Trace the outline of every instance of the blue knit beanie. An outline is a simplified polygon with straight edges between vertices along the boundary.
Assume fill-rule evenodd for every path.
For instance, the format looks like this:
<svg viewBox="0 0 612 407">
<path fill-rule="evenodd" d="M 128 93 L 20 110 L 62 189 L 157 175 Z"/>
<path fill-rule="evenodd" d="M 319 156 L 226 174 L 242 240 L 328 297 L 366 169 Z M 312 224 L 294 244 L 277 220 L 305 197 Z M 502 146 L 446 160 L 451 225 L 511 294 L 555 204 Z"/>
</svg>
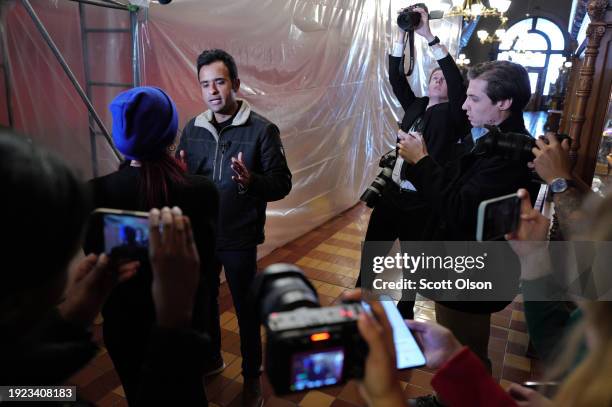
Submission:
<svg viewBox="0 0 612 407">
<path fill-rule="evenodd" d="M 113 118 L 112 133 L 114 142 L 119 151 L 128 159 L 139 160 L 153 159 L 162 155 L 167 147 L 173 142 L 177 134 L 178 122 L 178 115 L 175 104 L 169 96 L 159 88 L 153 87 L 135 87 L 116 96 L 109 106 Z"/>
</svg>

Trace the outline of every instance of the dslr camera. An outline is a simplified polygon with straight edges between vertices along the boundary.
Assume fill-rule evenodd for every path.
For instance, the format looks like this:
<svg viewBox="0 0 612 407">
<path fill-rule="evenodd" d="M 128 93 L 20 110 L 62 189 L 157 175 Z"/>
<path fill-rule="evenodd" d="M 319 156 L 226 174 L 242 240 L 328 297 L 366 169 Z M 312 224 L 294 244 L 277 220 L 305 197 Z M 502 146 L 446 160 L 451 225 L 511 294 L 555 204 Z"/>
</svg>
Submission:
<svg viewBox="0 0 612 407">
<path fill-rule="evenodd" d="M 393 170 L 397 159 L 397 152 L 395 148 L 382 156 L 379 162 L 379 165 L 382 169 L 371 184 L 363 193 L 360 198 L 361 201 L 365 202 L 369 208 L 373 208 L 382 196 L 384 189 L 388 184 L 393 182 L 392 177 Z"/>
<path fill-rule="evenodd" d="M 488 133 L 478 141 L 475 147 L 476 154 L 491 156 L 498 156 L 506 159 L 518 161 L 532 161 L 534 158 L 532 150 L 536 145 L 536 139 L 530 135 L 519 133 L 510 132 L 504 133 L 496 126 L 486 126 Z M 554 135 L 560 143 L 567 138 L 571 143 L 571 138 L 566 134 L 561 134 L 558 133 Z"/>
<path fill-rule="evenodd" d="M 250 312 L 257 313 L 253 317 L 265 326 L 267 338 L 265 368 L 270 382 L 276 394 L 284 394 L 344 383 L 351 378 L 363 378 L 365 358 L 368 352 L 368 346 L 358 332 L 357 321 L 360 314 L 364 311 L 360 303 L 355 302 L 321 308 L 316 291 L 298 267 L 288 264 L 273 264 L 257 275 L 251 287 L 248 302 Z"/>
<path fill-rule="evenodd" d="M 370 186 L 364 191 L 360 198 L 369 208 L 373 208 L 378 202 L 383 195 L 385 187 L 391 183 L 393 183 L 392 176 L 393 170 L 395 166 L 398 154 L 398 148 L 390 151 L 380 158 L 379 165 L 382 169 Z M 418 117 L 411 126 L 408 132 L 416 132 L 423 133 L 425 125 L 421 117 Z M 401 125 L 398 121 L 399 128 L 403 130 Z M 399 143 L 399 138 L 396 139 L 396 144 Z"/>
<path fill-rule="evenodd" d="M 405 31 L 412 31 L 417 28 L 421 21 L 421 14 L 413 10 L 416 8 L 421 8 L 428 12 L 427 6 L 423 3 L 418 3 L 407 7 L 400 12 L 397 18 L 397 23 L 400 28 Z"/>
</svg>

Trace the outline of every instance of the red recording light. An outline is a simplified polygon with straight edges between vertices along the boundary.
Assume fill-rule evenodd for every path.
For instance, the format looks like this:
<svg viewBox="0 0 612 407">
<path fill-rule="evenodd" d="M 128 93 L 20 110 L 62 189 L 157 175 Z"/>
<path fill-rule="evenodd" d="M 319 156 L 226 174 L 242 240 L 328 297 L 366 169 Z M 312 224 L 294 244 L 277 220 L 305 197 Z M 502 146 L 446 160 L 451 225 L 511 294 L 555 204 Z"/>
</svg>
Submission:
<svg viewBox="0 0 612 407">
<path fill-rule="evenodd" d="M 353 318 L 354 315 L 352 311 L 350 310 L 341 309 L 339 312 L 340 312 L 340 316 L 344 317 Z"/>
<path fill-rule="evenodd" d="M 330 338 L 330 334 L 327 332 L 322 332 L 320 333 L 312 334 L 311 337 L 310 336 L 312 342 L 322 341 L 327 340 Z"/>
</svg>

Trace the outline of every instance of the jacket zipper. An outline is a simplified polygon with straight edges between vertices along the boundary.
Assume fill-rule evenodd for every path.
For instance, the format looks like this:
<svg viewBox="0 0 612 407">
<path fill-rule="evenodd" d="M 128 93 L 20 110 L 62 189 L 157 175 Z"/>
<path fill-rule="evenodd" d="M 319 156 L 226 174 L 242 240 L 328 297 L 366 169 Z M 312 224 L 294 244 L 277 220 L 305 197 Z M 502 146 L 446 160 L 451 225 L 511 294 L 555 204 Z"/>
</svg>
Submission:
<svg viewBox="0 0 612 407">
<path fill-rule="evenodd" d="M 212 179 L 214 183 L 216 172 L 216 168 L 217 158 L 219 147 L 219 142 L 217 141 L 215 153 L 213 164 L 213 175 Z"/>
<path fill-rule="evenodd" d="M 223 162 L 224 154 L 226 149 L 226 145 L 224 143 L 223 146 L 221 148 L 221 156 L 219 168 L 219 182 L 221 182 L 222 178 L 222 174 Z"/>
<path fill-rule="evenodd" d="M 227 147 L 225 143 L 221 146 L 221 157 L 219 165 L 219 177 L 218 179 L 220 183 L 222 179 L 222 171 L 224 154 L 226 150 Z M 218 134 L 217 149 L 216 147 L 215 160 L 216 160 L 220 144 L 221 140 L 221 136 L 224 130 L 233 126 L 229 125 L 221 130 L 222 131 Z M 216 161 L 213 164 L 214 167 L 213 172 L 213 182 L 215 179 L 216 165 Z"/>
</svg>

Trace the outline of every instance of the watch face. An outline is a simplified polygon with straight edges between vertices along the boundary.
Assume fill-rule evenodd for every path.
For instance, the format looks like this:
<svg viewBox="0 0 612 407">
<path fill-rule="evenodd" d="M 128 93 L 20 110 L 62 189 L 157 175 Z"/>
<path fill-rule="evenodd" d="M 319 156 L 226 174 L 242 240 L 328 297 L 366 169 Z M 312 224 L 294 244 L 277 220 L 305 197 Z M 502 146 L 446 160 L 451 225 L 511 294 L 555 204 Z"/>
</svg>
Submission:
<svg viewBox="0 0 612 407">
<path fill-rule="evenodd" d="M 567 180 L 566 180 L 562 178 L 556 178 L 551 184 L 551 189 L 553 193 L 557 193 L 565 191 L 568 187 L 568 185 Z"/>
</svg>

